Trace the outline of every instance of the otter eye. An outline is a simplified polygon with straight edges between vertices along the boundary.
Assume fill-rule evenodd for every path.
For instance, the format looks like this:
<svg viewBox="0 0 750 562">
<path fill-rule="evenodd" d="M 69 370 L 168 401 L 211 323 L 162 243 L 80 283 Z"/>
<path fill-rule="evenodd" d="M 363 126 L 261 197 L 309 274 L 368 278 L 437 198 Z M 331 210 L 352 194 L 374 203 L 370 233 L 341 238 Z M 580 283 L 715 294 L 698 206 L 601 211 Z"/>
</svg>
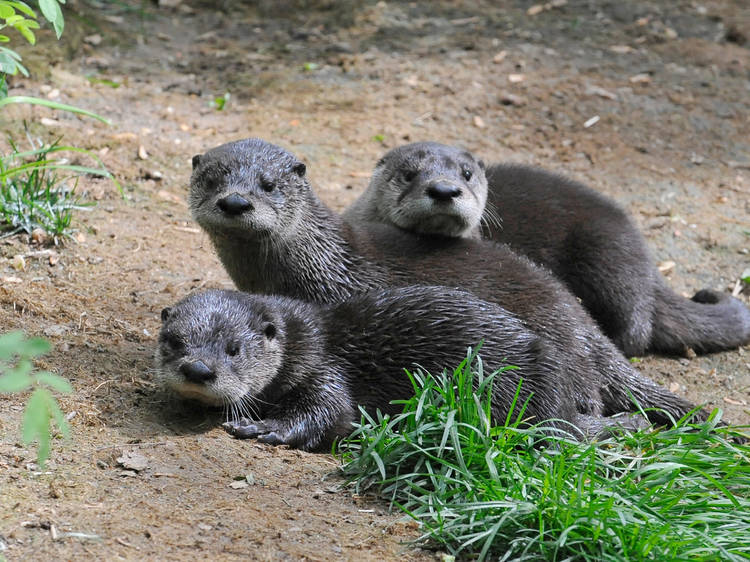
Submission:
<svg viewBox="0 0 750 562">
<path fill-rule="evenodd" d="M 208 191 L 218 191 L 221 185 L 223 178 L 215 176 L 210 176 L 205 179 L 205 184 Z"/>
<path fill-rule="evenodd" d="M 169 333 L 164 336 L 163 340 L 169 348 L 173 351 L 180 351 L 183 347 L 183 343 L 181 339 L 175 334 Z"/>
<path fill-rule="evenodd" d="M 416 170 L 412 169 L 407 169 L 402 172 L 402 177 L 406 182 L 410 182 L 414 180 L 418 173 Z"/>
<path fill-rule="evenodd" d="M 264 191 L 268 193 L 272 192 L 275 188 L 275 187 L 274 183 L 264 178 L 262 178 L 260 184 L 260 185 L 263 190 Z"/>
<path fill-rule="evenodd" d="M 463 167 L 462 170 L 462 175 L 465 180 L 468 181 L 471 179 L 473 174 L 471 170 L 467 167 Z"/>
<path fill-rule="evenodd" d="M 235 342 L 232 342 L 227 345 L 226 352 L 229 356 L 235 356 L 239 353 L 240 349 L 240 348 L 239 344 Z"/>
</svg>

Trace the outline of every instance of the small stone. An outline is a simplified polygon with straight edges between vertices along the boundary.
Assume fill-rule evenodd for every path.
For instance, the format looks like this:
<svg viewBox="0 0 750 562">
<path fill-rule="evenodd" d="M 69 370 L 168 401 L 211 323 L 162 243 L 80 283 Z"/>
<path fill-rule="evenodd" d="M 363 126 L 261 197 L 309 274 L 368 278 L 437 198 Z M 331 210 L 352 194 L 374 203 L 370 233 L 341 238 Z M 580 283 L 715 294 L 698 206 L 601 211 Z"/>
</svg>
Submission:
<svg viewBox="0 0 750 562">
<path fill-rule="evenodd" d="M 116 459 L 118 464 L 127 469 L 137 472 L 141 471 L 148 467 L 148 460 L 137 451 L 125 451 L 122 455 Z"/>
<path fill-rule="evenodd" d="M 634 84 L 649 84 L 652 80 L 651 76 L 646 73 L 640 73 L 629 77 L 629 81 Z"/>
<path fill-rule="evenodd" d="M 500 103 L 504 105 L 511 105 L 520 107 L 524 105 L 528 102 L 525 97 L 510 93 L 511 92 L 501 92 L 499 98 Z"/>
<path fill-rule="evenodd" d="M 479 116 L 474 115 L 476 116 L 473 117 L 473 122 L 476 127 L 479 128 L 483 128 L 486 126 L 484 120 Z"/>
<path fill-rule="evenodd" d="M 145 145 L 139 145 L 138 152 L 138 158 L 142 160 L 146 160 L 150 157 L 149 156 L 144 146 Z"/>
<path fill-rule="evenodd" d="M 43 331 L 43 335 L 46 337 L 59 337 L 63 335 L 68 330 L 68 326 L 58 324 L 54 324 L 47 327 Z"/>
<path fill-rule="evenodd" d="M 603 88 L 593 85 L 589 85 L 584 92 L 588 95 L 595 95 L 606 99 L 615 100 L 617 99 L 617 95 Z"/>
<path fill-rule="evenodd" d="M 49 239 L 48 235 L 44 229 L 38 228 L 34 228 L 31 233 L 31 241 L 33 244 L 44 245 Z"/>
<path fill-rule="evenodd" d="M 659 263 L 657 267 L 660 272 L 665 275 L 672 272 L 676 266 L 676 262 L 669 260 Z"/>
<path fill-rule="evenodd" d="M 508 54 L 506 50 L 502 50 L 493 57 L 493 63 L 498 64 L 504 61 Z"/>
<path fill-rule="evenodd" d="M 98 46 L 102 41 L 102 37 L 101 35 L 97 33 L 98 34 L 94 34 L 86 36 L 83 40 L 84 42 L 94 46 Z"/>
<path fill-rule="evenodd" d="M 25 271 L 26 267 L 26 262 L 24 256 L 19 254 L 14 256 L 11 261 L 11 265 L 15 270 L 20 271 Z"/>
<path fill-rule="evenodd" d="M 583 127 L 585 128 L 589 128 L 596 124 L 600 119 L 600 115 L 596 115 L 584 122 Z"/>
</svg>

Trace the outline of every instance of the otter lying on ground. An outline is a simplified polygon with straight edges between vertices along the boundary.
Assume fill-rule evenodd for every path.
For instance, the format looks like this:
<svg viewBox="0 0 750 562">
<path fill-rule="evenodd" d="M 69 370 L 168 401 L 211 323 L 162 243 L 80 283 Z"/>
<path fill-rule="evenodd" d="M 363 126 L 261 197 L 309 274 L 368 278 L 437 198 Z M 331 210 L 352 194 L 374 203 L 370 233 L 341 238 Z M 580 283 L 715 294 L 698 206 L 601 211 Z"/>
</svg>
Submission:
<svg viewBox="0 0 750 562">
<path fill-rule="evenodd" d="M 283 295 L 320 303 L 337 303 L 370 289 L 421 284 L 442 285 L 464 288 L 483 300 L 498 304 L 520 319 L 528 329 L 544 337 L 560 361 L 563 379 L 575 382 L 577 410 L 580 414 L 599 415 L 599 405 L 590 402 L 593 392 L 588 382 L 605 381 L 602 392 L 610 394 L 603 404 L 631 404 L 625 388 L 637 387 L 642 378 L 593 322 L 576 298 L 546 271 L 512 252 L 508 247 L 493 242 L 456 238 L 420 237 L 387 224 L 347 225 L 316 197 L 305 176 L 305 165 L 287 151 L 256 138 L 227 143 L 193 159 L 194 172 L 191 179 L 190 206 L 194 217 L 209 236 L 221 260 L 237 287 L 246 292 Z M 637 398 L 642 407 L 668 407 L 673 397 L 649 381 L 650 389 Z M 685 412 L 682 407 L 671 410 L 678 418 Z M 651 420 L 664 422 L 664 417 Z"/>
<path fill-rule="evenodd" d="M 607 419 L 602 416 L 635 410 L 632 401 L 621 401 L 626 392 L 647 401 L 657 394 L 670 412 L 680 417 L 694 407 L 635 373 L 625 380 L 611 380 L 592 372 L 570 379 L 552 345 L 526 328 L 517 318 L 499 306 L 479 300 L 469 293 L 438 287 L 415 286 L 362 293 L 333 305 L 318 305 L 284 297 L 251 295 L 234 291 L 208 291 L 190 296 L 162 312 L 163 323 L 156 356 L 157 370 L 163 382 L 181 394 L 210 404 L 227 406 L 232 418 L 225 426 L 232 435 L 311 450 L 326 450 L 334 438 L 348 435 L 359 418 L 358 404 L 374 415 L 376 409 L 393 415 L 403 408 L 389 402 L 412 397 L 415 392 L 403 369 L 418 365 L 435 375 L 458 364 L 468 348 L 484 340 L 480 353 L 487 374 L 507 364 L 519 367 L 499 373 L 493 384 L 491 419 L 498 424 L 506 420 L 521 380 L 518 407 L 511 419 L 518 417 L 522 404 L 527 404 L 522 418 L 532 424 L 556 418 L 555 426 L 574 434 L 577 427 L 584 436 L 593 436 L 621 421 L 627 426 L 639 425 L 640 418 Z M 582 392 L 592 411 L 586 416 L 577 412 L 576 404 Z"/>
<path fill-rule="evenodd" d="M 625 212 L 612 200 L 580 183 L 540 169 L 514 164 L 496 164 L 485 171 L 484 164 L 465 150 L 432 142 L 422 142 L 399 147 L 388 152 L 377 164 L 368 188 L 343 215 L 347 222 L 378 221 L 423 234 L 462 237 L 487 238 L 508 244 L 516 251 L 547 267 L 578 297 L 603 330 L 627 356 L 641 355 L 648 350 L 672 354 L 684 354 L 688 347 L 700 353 L 739 347 L 750 340 L 750 310 L 736 298 L 711 290 L 701 290 L 690 300 L 677 295 L 666 284 L 654 264 L 643 237 Z"/>
</svg>

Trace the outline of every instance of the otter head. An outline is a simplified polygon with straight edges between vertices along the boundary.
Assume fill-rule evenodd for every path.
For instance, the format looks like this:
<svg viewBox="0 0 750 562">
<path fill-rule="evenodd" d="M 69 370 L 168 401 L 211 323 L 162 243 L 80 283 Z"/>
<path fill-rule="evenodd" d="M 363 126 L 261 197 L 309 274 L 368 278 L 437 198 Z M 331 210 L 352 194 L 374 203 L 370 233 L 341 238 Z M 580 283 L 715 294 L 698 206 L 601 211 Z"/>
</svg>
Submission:
<svg viewBox="0 0 750 562">
<path fill-rule="evenodd" d="M 155 357 L 157 373 L 163 384 L 183 397 L 195 399 L 210 405 L 222 405 L 230 411 L 234 419 L 251 413 L 256 399 L 276 376 L 282 363 L 284 344 L 284 323 L 278 311 L 268 306 L 262 298 L 232 291 L 213 290 L 195 294 L 162 311 L 162 325 Z"/>
<path fill-rule="evenodd" d="M 283 236 L 285 229 L 294 228 L 302 219 L 299 215 L 305 211 L 304 200 L 312 191 L 305 177 L 307 167 L 288 151 L 259 139 L 246 139 L 222 145 L 192 159 L 193 170 L 191 178 L 189 201 L 191 211 L 196 221 L 210 234 L 236 237 Z"/>
<path fill-rule="evenodd" d="M 377 163 L 369 186 L 365 195 L 371 198 L 369 202 L 371 219 L 391 223 L 403 229 L 426 234 L 436 234 L 454 237 L 469 237 L 478 236 L 478 229 L 487 199 L 487 186 L 484 163 L 465 150 L 432 142 L 419 142 L 392 149 Z"/>
</svg>

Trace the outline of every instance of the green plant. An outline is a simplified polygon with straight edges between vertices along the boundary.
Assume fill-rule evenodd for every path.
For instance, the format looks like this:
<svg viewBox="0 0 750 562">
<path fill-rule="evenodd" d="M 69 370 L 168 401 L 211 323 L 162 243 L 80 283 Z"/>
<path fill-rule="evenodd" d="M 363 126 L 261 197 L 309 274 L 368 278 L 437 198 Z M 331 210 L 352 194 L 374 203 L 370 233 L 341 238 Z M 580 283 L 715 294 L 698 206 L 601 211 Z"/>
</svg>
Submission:
<svg viewBox="0 0 750 562">
<path fill-rule="evenodd" d="M 27 96 L 8 96 L 6 75 L 15 75 L 19 72 L 28 77 L 28 71 L 21 63 L 21 56 L 14 50 L 0 46 L 0 107 L 10 104 L 19 104 L 17 103 L 40 105 L 60 110 L 67 111 L 88 116 L 109 124 L 108 120 L 94 113 L 72 106 L 48 100 Z M 39 28 L 36 12 L 24 2 L 13 0 L 0 0 L 0 30 L 10 27 L 15 29 L 33 46 L 36 42 L 36 37 L 33 31 Z M 39 7 L 43 15 L 52 25 L 59 40 L 64 28 L 64 19 L 60 6 L 66 0 L 38 0 Z M 0 43 L 9 43 L 10 39 L 6 34 L 0 34 Z"/>
<path fill-rule="evenodd" d="M 63 436 L 68 437 L 70 432 L 69 425 L 49 388 L 65 394 L 72 392 L 70 384 L 66 379 L 48 371 L 35 371 L 31 360 L 47 353 L 52 349 L 46 340 L 39 338 L 28 338 L 20 331 L 13 331 L 0 336 L 0 393 L 19 393 L 35 388 L 27 402 L 24 413 L 22 434 L 24 443 L 29 444 L 38 440 L 38 463 L 42 468 L 49 456 L 52 433 L 50 424 L 53 419 Z"/>
<path fill-rule="evenodd" d="M 32 46 L 37 42 L 33 30 L 39 29 L 36 13 L 26 3 L 15 0 L 0 0 L 0 30 L 10 27 L 15 28 Z M 64 19 L 60 7 L 66 0 L 39 0 L 38 4 L 44 17 L 52 24 L 58 39 L 62 34 L 64 26 Z M 14 51 L 5 47 L 0 47 L 0 73 L 14 75 L 19 72 L 28 77 L 28 73 L 21 63 L 21 57 Z M 0 34 L 0 43 L 7 43 L 11 40 L 6 34 Z"/>
<path fill-rule="evenodd" d="M 0 228 L 10 229 L 10 234 L 23 231 L 30 233 L 36 228 L 41 228 L 54 236 L 67 235 L 70 229 L 73 210 L 85 208 L 88 204 L 82 203 L 79 196 L 75 194 L 75 180 L 71 186 L 70 180 L 81 174 L 91 174 L 115 179 L 103 168 L 93 168 L 70 164 L 62 158 L 54 158 L 53 155 L 65 152 L 86 154 L 101 163 L 96 156 L 85 150 L 72 147 L 59 145 L 59 139 L 50 144 L 44 144 L 40 141 L 36 142 L 29 138 L 32 148 L 28 151 L 20 151 L 13 141 L 9 141 L 13 150 L 11 154 L 0 157 Z M 58 175 L 58 171 L 68 172 L 67 176 Z"/>
<path fill-rule="evenodd" d="M 227 92 L 221 96 L 217 96 L 210 102 L 210 106 L 214 108 L 218 111 L 222 111 L 231 98 L 231 93 Z"/>
<path fill-rule="evenodd" d="M 504 420 L 505 426 L 493 427 L 488 418 L 491 387 L 503 373 L 483 376 L 481 364 L 472 354 L 452 373 L 435 377 L 419 372 L 410 375 L 416 395 L 404 403 L 404 412 L 391 418 L 364 416 L 355 432 L 340 445 L 344 473 L 360 492 L 370 489 L 422 524 L 422 541 L 440 544 L 453 553 L 484 559 L 490 555 L 502 560 L 632 560 L 636 559 L 747 560 L 750 554 L 746 531 L 750 525 L 750 447 L 734 442 L 741 436 L 739 428 L 716 427 L 720 416 L 716 411 L 709 422 L 697 425 L 684 418 L 673 429 L 622 432 L 596 443 L 580 443 L 545 423 L 532 428 L 521 425 L 522 405 L 516 405 L 520 415 Z"/>
</svg>

